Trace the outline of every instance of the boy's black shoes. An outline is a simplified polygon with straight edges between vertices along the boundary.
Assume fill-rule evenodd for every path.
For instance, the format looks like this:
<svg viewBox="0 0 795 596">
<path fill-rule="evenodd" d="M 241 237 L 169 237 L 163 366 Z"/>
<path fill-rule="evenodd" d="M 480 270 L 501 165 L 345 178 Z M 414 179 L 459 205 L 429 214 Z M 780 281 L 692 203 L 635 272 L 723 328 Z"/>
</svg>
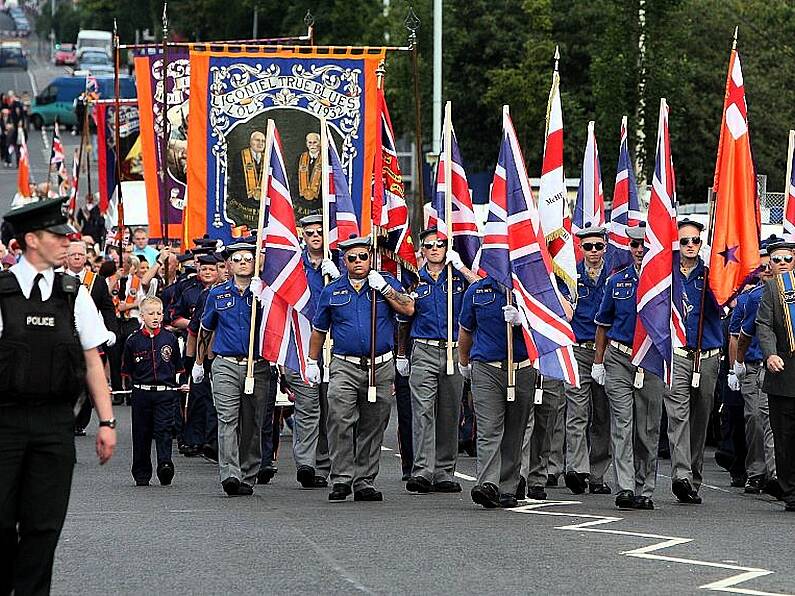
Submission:
<svg viewBox="0 0 795 596">
<path fill-rule="evenodd" d="M 164 462 L 158 466 L 156 473 L 161 485 L 165 486 L 170 485 L 174 476 L 175 472 L 173 463 L 169 462 Z"/>
</svg>

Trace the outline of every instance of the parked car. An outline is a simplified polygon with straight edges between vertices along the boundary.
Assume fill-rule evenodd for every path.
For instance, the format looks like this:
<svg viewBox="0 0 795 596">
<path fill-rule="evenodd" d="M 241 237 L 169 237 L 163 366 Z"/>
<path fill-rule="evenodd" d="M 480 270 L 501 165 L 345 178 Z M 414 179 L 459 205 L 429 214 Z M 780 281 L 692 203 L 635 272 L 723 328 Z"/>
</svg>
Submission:
<svg viewBox="0 0 795 596">
<path fill-rule="evenodd" d="M 24 70 L 28 69 L 27 59 L 23 50 L 19 42 L 2 42 L 0 45 L 0 68 L 20 68 Z"/>
<path fill-rule="evenodd" d="M 57 45 L 53 58 L 55 65 L 76 65 L 76 52 L 73 44 L 67 43 Z"/>
<path fill-rule="evenodd" d="M 94 75 L 107 74 L 114 74 L 114 65 L 109 55 L 103 51 L 92 51 L 85 49 L 80 52 L 77 61 L 77 70 L 82 71 L 87 71 Z"/>
</svg>

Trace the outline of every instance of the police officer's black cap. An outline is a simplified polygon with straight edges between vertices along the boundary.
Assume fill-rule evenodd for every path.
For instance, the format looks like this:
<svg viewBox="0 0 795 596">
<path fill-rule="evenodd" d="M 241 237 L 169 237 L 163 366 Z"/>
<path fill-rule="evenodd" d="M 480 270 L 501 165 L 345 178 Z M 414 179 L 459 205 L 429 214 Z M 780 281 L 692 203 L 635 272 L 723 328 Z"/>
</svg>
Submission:
<svg viewBox="0 0 795 596">
<path fill-rule="evenodd" d="M 697 221 L 688 219 L 689 218 L 683 218 L 677 222 L 678 230 L 685 226 L 692 226 L 698 229 L 699 232 L 703 232 L 705 225 Z"/>
<path fill-rule="evenodd" d="M 628 237 L 633 240 L 645 240 L 645 235 L 646 223 L 642 222 L 635 226 L 627 226 L 626 231 Z"/>
<path fill-rule="evenodd" d="M 435 226 L 433 226 L 423 230 L 419 233 L 419 237 L 420 241 L 422 241 L 428 236 L 432 234 L 437 234 L 439 229 Z"/>
<path fill-rule="evenodd" d="M 215 253 L 208 254 L 197 256 L 196 262 L 200 265 L 215 265 L 218 263 L 218 259 Z"/>
<path fill-rule="evenodd" d="M 358 247 L 371 248 L 371 242 L 369 237 L 351 236 L 348 240 L 342 241 L 338 244 L 340 250 L 345 251 Z"/>
<path fill-rule="evenodd" d="M 29 232 L 44 230 L 60 235 L 68 235 L 77 232 L 68 222 L 65 210 L 67 198 L 55 198 L 37 201 L 12 209 L 5 214 L 4 218 L 11 226 L 16 237 L 20 237 Z"/>
<path fill-rule="evenodd" d="M 602 238 L 606 238 L 607 234 L 606 229 L 600 226 L 591 226 L 590 222 L 586 222 L 584 228 L 575 232 L 575 236 L 581 239 L 588 237 L 597 236 Z"/>
<path fill-rule="evenodd" d="M 300 219 L 299 223 L 302 228 L 306 227 L 310 225 L 322 225 L 323 221 L 323 217 L 322 214 L 310 214 Z"/>
</svg>

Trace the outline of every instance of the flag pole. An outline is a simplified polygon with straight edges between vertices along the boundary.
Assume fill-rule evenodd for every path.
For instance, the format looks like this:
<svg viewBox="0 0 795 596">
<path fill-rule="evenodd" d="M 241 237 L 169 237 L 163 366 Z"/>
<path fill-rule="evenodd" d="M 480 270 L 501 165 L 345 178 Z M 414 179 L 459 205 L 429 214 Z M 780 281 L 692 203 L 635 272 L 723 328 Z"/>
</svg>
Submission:
<svg viewBox="0 0 795 596">
<path fill-rule="evenodd" d="M 113 32 L 113 37 L 115 46 L 114 57 L 114 123 L 115 127 L 114 136 L 115 166 L 117 198 L 117 215 L 119 242 L 119 250 L 123 255 L 124 225 L 123 198 L 122 194 L 121 173 L 120 132 L 120 60 L 119 39 L 116 19 L 114 19 Z"/>
<path fill-rule="evenodd" d="M 50 154 L 48 162 L 47 175 L 47 179 L 45 187 L 44 196 L 45 199 L 49 198 L 49 193 L 51 184 L 52 170 L 52 163 L 54 143 L 54 137 L 58 130 L 58 121 L 56 116 L 54 123 L 54 134 L 53 139 L 51 143 L 50 150 Z"/>
<path fill-rule="evenodd" d="M 255 242 L 256 247 L 254 265 L 254 277 L 259 277 L 261 268 L 265 221 L 265 211 L 263 204 L 268 191 L 270 162 L 275 138 L 275 125 L 273 120 L 268 119 L 267 126 L 265 154 L 263 158 L 259 204 L 257 236 Z M 256 297 L 252 297 L 247 365 L 244 391 L 245 395 L 252 395 L 254 391 L 254 350 L 257 302 Z"/>
<path fill-rule="evenodd" d="M 452 136 L 451 109 L 451 102 L 447 101 L 445 105 L 444 126 L 444 146 L 445 208 L 445 220 L 448 251 L 453 249 L 452 218 Z M 453 265 L 448 263 L 447 268 L 447 334 L 446 351 L 447 363 L 446 372 L 448 376 L 454 374 L 453 349 L 454 326 L 453 309 Z"/>
<path fill-rule="evenodd" d="M 321 182 L 322 202 L 322 223 L 323 259 L 331 259 L 331 254 L 329 242 L 330 224 L 329 201 L 330 190 L 329 187 L 329 178 L 331 166 L 329 157 L 329 138 L 326 118 L 322 117 L 320 119 L 321 152 L 322 178 Z M 329 369 L 331 357 L 331 344 L 329 334 L 326 334 L 323 346 L 323 376 L 321 382 L 324 378 L 327 382 L 329 378 Z M 331 281 L 329 275 L 323 275 L 324 287 Z"/>
<path fill-rule="evenodd" d="M 168 3 L 164 1 L 162 17 L 162 83 L 163 87 L 162 100 L 162 138 L 160 142 L 160 149 L 161 155 L 159 177 L 160 186 L 159 191 L 161 200 L 158 204 L 163 205 L 163 197 L 165 200 L 164 227 L 163 241 L 166 247 L 170 249 L 170 197 L 168 197 L 167 170 L 167 157 L 169 137 L 168 98 L 168 43 L 169 29 L 167 11 Z M 169 263 L 170 259 L 166 259 L 164 274 L 166 283 L 168 283 L 169 273 Z"/>
<path fill-rule="evenodd" d="M 786 219 L 790 200 L 790 191 L 793 165 L 792 160 L 793 152 L 795 152 L 795 130 L 789 130 L 786 176 L 784 190 L 785 188 L 785 196 L 783 221 L 786 223 Z M 791 236 L 791 234 L 787 234 L 785 227 L 784 234 L 786 240 L 790 241 L 793 239 L 786 236 Z"/>
<path fill-rule="evenodd" d="M 376 387 L 376 366 L 375 361 L 376 355 L 375 351 L 376 335 L 377 297 L 377 291 L 372 288 L 371 293 L 370 350 L 370 367 L 368 389 L 368 403 L 375 403 L 377 394 Z M 370 230 L 373 259 L 373 269 L 378 270 L 377 226 L 372 221 Z M 381 62 L 376 70 L 377 82 L 377 88 L 382 90 L 385 71 L 384 61 Z M 383 172 L 374 172 L 374 176 L 383 176 Z M 377 147 L 375 151 L 383 151 L 382 147 Z M 379 116 L 379 121 L 378 126 L 382 126 Z"/>
<path fill-rule="evenodd" d="M 508 402 L 515 402 L 515 380 L 514 359 L 513 336 L 513 328 L 511 322 L 506 322 L 507 346 L 507 379 L 506 398 Z M 505 289 L 507 305 L 512 305 L 512 291 L 509 287 Z"/>
</svg>

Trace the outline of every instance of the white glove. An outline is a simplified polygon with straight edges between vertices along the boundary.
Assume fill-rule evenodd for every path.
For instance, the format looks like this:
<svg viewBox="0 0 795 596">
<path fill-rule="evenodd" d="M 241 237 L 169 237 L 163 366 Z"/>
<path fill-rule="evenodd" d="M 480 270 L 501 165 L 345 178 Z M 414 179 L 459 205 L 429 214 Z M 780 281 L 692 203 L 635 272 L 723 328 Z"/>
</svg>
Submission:
<svg viewBox="0 0 795 596">
<path fill-rule="evenodd" d="M 397 371 L 400 375 L 404 377 L 408 377 L 410 372 L 410 363 L 407 357 L 403 356 L 398 356 L 396 359 L 396 367 Z"/>
<path fill-rule="evenodd" d="M 249 287 L 253 295 L 258 298 L 263 294 L 264 285 L 263 281 L 259 276 L 255 276 L 251 279 Z"/>
<path fill-rule="evenodd" d="M 472 367 L 471 363 L 466 365 L 459 362 L 458 366 L 460 374 L 467 380 L 471 380 L 472 374 Z"/>
<path fill-rule="evenodd" d="M 370 287 L 384 294 L 390 286 L 379 272 L 375 270 L 370 270 L 367 277 L 367 280 Z"/>
<path fill-rule="evenodd" d="M 321 271 L 323 275 L 327 275 L 333 280 L 334 280 L 340 277 L 340 273 L 337 267 L 331 259 L 324 258 L 321 263 Z"/>
<path fill-rule="evenodd" d="M 116 342 L 117 338 L 115 333 L 109 331 L 108 334 L 106 341 L 106 344 L 109 348 L 114 346 Z"/>
<path fill-rule="evenodd" d="M 452 265 L 456 270 L 460 271 L 464 268 L 464 264 L 459 254 L 454 249 L 450 248 L 446 254 L 446 263 Z"/>
<path fill-rule="evenodd" d="M 600 364 L 594 363 L 591 370 L 591 376 L 594 381 L 601 386 L 605 386 L 606 377 L 606 373 L 605 369 L 604 364 Z"/>
<path fill-rule="evenodd" d="M 733 372 L 739 381 L 742 381 L 745 377 L 747 372 L 745 363 L 736 362 L 734 363 Z"/>
<path fill-rule="evenodd" d="M 321 379 L 321 373 L 318 361 L 311 358 L 307 358 L 306 363 L 305 372 L 307 379 L 311 384 L 316 385 L 320 383 Z"/>
<path fill-rule="evenodd" d="M 728 384 L 729 388 L 733 391 L 740 391 L 740 382 L 735 372 L 731 370 L 728 375 Z"/>
<path fill-rule="evenodd" d="M 521 325 L 521 316 L 517 308 L 511 305 L 507 305 L 502 307 L 504 318 L 504 320 L 514 326 L 518 326 Z"/>
<path fill-rule="evenodd" d="M 192 381 L 196 384 L 199 384 L 203 382 L 205 374 L 203 365 L 197 362 L 192 366 L 191 377 Z"/>
</svg>

